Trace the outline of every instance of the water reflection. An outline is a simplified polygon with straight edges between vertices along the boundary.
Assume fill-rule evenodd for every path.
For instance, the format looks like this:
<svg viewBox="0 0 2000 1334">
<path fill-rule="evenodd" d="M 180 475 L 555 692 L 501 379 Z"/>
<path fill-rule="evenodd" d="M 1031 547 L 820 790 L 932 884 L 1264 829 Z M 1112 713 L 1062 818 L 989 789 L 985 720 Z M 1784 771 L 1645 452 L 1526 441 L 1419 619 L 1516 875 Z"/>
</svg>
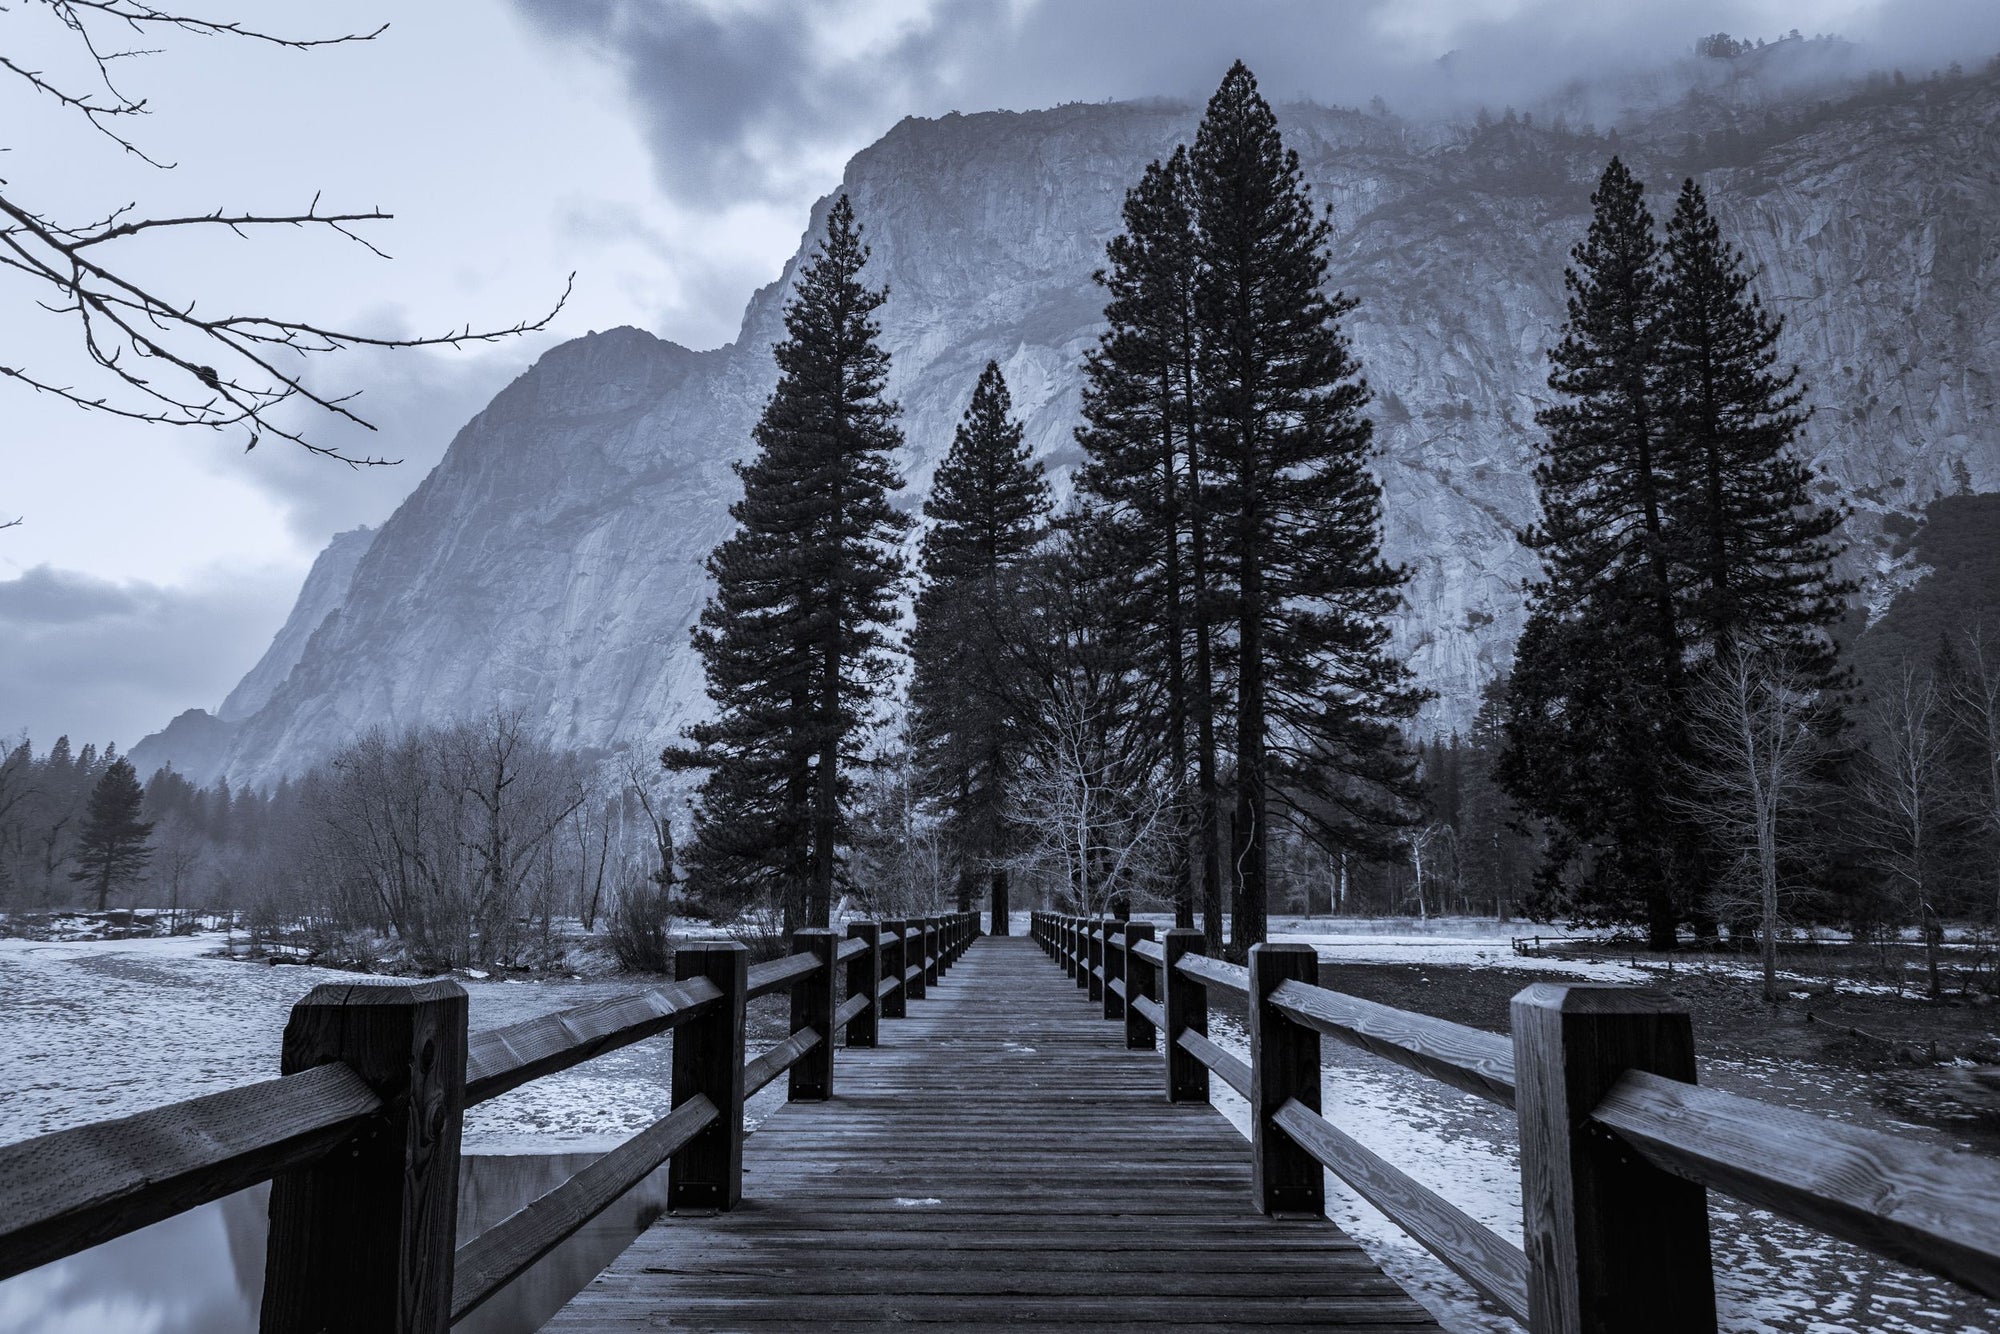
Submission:
<svg viewBox="0 0 2000 1334">
<path fill-rule="evenodd" d="M 260 1185 L 0 1283 L 0 1329 L 13 1334 L 255 1334 L 262 1287 L 269 1189 Z M 663 1209 L 666 1173 L 656 1172 L 457 1327 L 466 1334 L 530 1334 L 607 1265 Z M 563 1152 L 474 1153 L 462 1159 L 458 1232 L 461 1243 L 550 1190 L 616 1143 L 608 1140 L 566 1145 Z"/>
</svg>

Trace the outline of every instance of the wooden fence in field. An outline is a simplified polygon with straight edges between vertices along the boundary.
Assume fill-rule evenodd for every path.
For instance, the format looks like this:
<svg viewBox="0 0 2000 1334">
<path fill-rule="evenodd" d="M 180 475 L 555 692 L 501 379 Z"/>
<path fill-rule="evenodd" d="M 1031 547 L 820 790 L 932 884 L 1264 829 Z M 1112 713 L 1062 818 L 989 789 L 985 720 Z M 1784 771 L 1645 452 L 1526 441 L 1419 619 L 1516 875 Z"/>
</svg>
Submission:
<svg viewBox="0 0 2000 1334">
<path fill-rule="evenodd" d="M 1254 1204 L 1265 1213 L 1324 1213 L 1324 1170 L 1332 1172 L 1481 1293 L 1537 1334 L 1676 1334 L 1717 1329 L 1706 1195 L 1710 1189 L 2000 1300 L 2000 1163 L 1943 1149 L 1697 1085 L 1690 1015 L 1663 993 L 1642 987 L 1532 984 L 1512 999 L 1510 1035 L 1496 1034 L 1367 1001 L 1320 985 L 1318 955 L 1303 943 L 1252 946 L 1246 967 L 1205 956 L 1202 932 L 1172 929 L 1156 941 L 1152 924 L 1035 913 L 1030 934 L 1125 1031 L 1126 1046 L 1150 1050 L 1158 1034 L 1168 1101 L 1207 1102 L 1214 1075 L 1249 1102 Z M 1525 1248 L 1515 1246 L 1355 1140 L 1322 1115 L 1321 1038 L 1342 1040 L 1474 1096 L 1513 1108 L 1518 1116 Z M 1245 1002 L 1250 1060 L 1242 1060 L 1208 1038 L 1209 1002 L 1218 994 Z"/>
<path fill-rule="evenodd" d="M 965 913 L 794 933 L 790 956 L 749 967 L 746 947 L 734 942 L 681 946 L 673 984 L 469 1035 L 466 992 L 455 983 L 319 985 L 291 1010 L 277 1079 L 0 1147 L 0 1279 L 32 1269 L 266 1180 L 273 1183 L 261 1328 L 280 1334 L 327 1330 L 437 1334 L 471 1312 L 665 1162 L 670 1208 L 728 1209 L 742 1198 L 743 1101 L 784 1074 L 794 1102 L 828 1098 L 836 1043 L 874 1047 L 883 1020 L 900 1019 L 978 935 L 977 916 Z M 462 1116 L 468 1106 L 673 1028 L 670 1113 L 523 1209 L 460 1246 L 454 1237 Z M 791 1035 L 759 1055 L 746 1052 L 746 1002 L 788 990 Z"/>
</svg>

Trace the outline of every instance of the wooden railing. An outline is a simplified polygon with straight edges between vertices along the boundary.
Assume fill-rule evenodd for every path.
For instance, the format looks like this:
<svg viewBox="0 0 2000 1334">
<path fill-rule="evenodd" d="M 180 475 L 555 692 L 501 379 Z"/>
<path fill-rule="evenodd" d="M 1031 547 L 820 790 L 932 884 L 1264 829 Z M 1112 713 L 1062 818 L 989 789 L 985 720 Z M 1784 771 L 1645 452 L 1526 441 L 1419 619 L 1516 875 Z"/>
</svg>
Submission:
<svg viewBox="0 0 2000 1334">
<path fill-rule="evenodd" d="M 796 932 L 791 956 L 750 967 L 740 942 L 683 944 L 674 983 L 468 1036 L 466 991 L 450 980 L 409 985 L 321 984 L 294 1007 L 285 1031 L 279 1078 L 0 1147 L 0 1278 L 13 1276 L 268 1179 L 273 1184 L 261 1328 L 267 1332 L 354 1331 L 438 1334 L 487 1300 L 665 1162 L 669 1207 L 729 1209 L 742 1199 L 743 1101 L 785 1073 L 795 1102 L 831 1097 L 837 1033 L 852 1047 L 876 1046 L 882 1019 L 902 1017 L 978 935 L 977 915 L 849 923 L 843 938 L 826 929 Z M 462 1116 L 468 1106 L 673 1028 L 670 1113 L 464 1246 L 454 1241 Z M 746 1054 L 746 1002 L 783 990 L 790 992 L 790 1036 L 759 1055 Z"/>
<path fill-rule="evenodd" d="M 1212 1073 L 1249 1101 L 1254 1202 L 1264 1213 L 1324 1213 L 1324 1167 L 1535 1334 L 1714 1331 L 1717 1321 L 1705 1191 L 1711 1189 L 1959 1284 L 1988 1298 L 2000 1298 L 2000 1163 L 1696 1085 L 1690 1015 L 1668 997 L 1650 988 L 1533 984 L 1512 999 L 1512 1035 L 1496 1034 L 1371 1002 L 1318 986 L 1318 957 L 1307 944 L 1254 945 L 1246 967 L 1206 957 L 1200 931 L 1172 929 L 1156 942 L 1152 925 L 1034 913 L 1030 934 L 1114 1020 L 1124 1021 L 1127 1046 L 1150 1051 L 1159 1034 L 1168 1100 L 1206 1102 Z M 1525 1250 L 1502 1238 L 1356 1141 L 1321 1116 L 1320 1040 L 1331 1036 L 1518 1113 Z M 1217 990 L 1247 1003 L 1248 1062 L 1208 1040 L 1209 998 Z"/>
</svg>

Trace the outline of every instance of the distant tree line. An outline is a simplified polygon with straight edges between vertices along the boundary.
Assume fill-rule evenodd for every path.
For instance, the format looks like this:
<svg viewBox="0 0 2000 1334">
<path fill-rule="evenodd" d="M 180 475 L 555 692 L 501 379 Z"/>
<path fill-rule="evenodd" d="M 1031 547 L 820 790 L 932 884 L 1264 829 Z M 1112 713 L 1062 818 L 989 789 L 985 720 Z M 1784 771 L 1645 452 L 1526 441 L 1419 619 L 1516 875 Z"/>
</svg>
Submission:
<svg viewBox="0 0 2000 1334">
<path fill-rule="evenodd" d="M 557 964 L 580 928 L 633 967 L 661 968 L 668 957 L 675 855 L 667 811 L 642 776 L 607 783 L 603 766 L 535 740 L 513 714 L 498 711 L 448 725 L 368 733 L 298 779 L 282 781 L 269 793 L 193 783 L 167 767 L 141 787 L 128 761 L 89 746 L 72 756 L 66 737 L 40 756 L 25 739 L 0 764 L 0 909 L 16 911 L 145 905 L 190 928 L 198 915 L 218 914 L 330 962 L 436 969 L 471 966 L 547 967 Z"/>
</svg>

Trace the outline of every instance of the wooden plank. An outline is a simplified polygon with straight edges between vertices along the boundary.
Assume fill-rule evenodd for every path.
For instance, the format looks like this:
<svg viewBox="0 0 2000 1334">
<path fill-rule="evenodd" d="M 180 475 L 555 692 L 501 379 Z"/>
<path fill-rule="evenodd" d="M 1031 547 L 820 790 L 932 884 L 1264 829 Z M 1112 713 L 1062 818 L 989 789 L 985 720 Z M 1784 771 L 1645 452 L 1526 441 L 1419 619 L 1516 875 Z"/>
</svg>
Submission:
<svg viewBox="0 0 2000 1334">
<path fill-rule="evenodd" d="M 1316 986 L 1290 981 L 1274 991 L 1269 1001 L 1296 1021 L 1464 1091 L 1507 1106 L 1514 1105 L 1514 1057 L 1510 1037 L 1398 1009 Z"/>
<path fill-rule="evenodd" d="M 580 1170 L 563 1183 L 457 1249 L 451 1317 L 455 1325 L 658 1168 L 668 1157 L 717 1118 L 716 1108 L 704 1097 L 696 1097 Z"/>
<path fill-rule="evenodd" d="M 1216 1045 L 1205 1036 L 1190 1029 L 1182 1031 L 1177 1044 L 1193 1056 L 1206 1068 L 1220 1077 L 1241 1096 L 1248 1098 L 1251 1092 L 1251 1069 L 1247 1063 Z"/>
<path fill-rule="evenodd" d="M 1133 952 L 1151 961 L 1156 965 L 1164 965 L 1165 960 L 1164 947 L 1158 942 L 1151 940 L 1141 940 L 1132 945 Z"/>
<path fill-rule="evenodd" d="M 867 994 L 853 995 L 839 1007 L 834 1016 L 834 1026 L 837 1030 L 850 1024 L 856 1017 L 869 1009 L 873 999 Z"/>
<path fill-rule="evenodd" d="M 1133 997 L 1130 1002 L 1130 1007 L 1157 1028 L 1164 1028 L 1165 1018 L 1164 1012 L 1159 1004 L 1145 997 Z"/>
<path fill-rule="evenodd" d="M 632 995 L 571 1008 L 515 1024 L 471 1034 L 468 1047 L 466 1106 L 472 1106 L 536 1079 L 663 1032 L 700 1012 L 721 994 L 706 978 L 687 982 L 657 987 Z"/>
<path fill-rule="evenodd" d="M 850 937 L 839 946 L 837 957 L 837 962 L 847 962 L 868 951 L 869 945 L 867 941 L 857 937 Z"/>
<path fill-rule="evenodd" d="M 1640 1071 L 1630 1071 L 1621 1077 L 1591 1113 L 1592 1121 L 1611 1130 L 1649 1162 L 1666 1171 L 1963 1285 L 1989 1298 L 2000 1299 L 2000 1164 L 1974 1153 L 1955 1152 Z"/>
<path fill-rule="evenodd" d="M 753 1000 L 788 987 L 797 981 L 810 975 L 820 967 L 820 960 L 811 952 L 799 952 L 783 958 L 762 963 L 748 969 L 745 1000 Z"/>
<path fill-rule="evenodd" d="M 815 1030 L 807 1029 L 792 1034 L 787 1038 L 746 1063 L 744 1067 L 744 1097 L 748 1098 L 761 1090 L 780 1075 L 784 1074 L 821 1042 L 821 1035 Z"/>
<path fill-rule="evenodd" d="M 1322 1164 L 1479 1291 L 1524 1324 L 1528 1319 L 1527 1264 L 1525 1253 L 1408 1176 L 1294 1099 L 1278 1110 L 1273 1120 Z"/>
<path fill-rule="evenodd" d="M 0 1278 L 6 1278 L 95 1245 L 315 1161 L 370 1124 L 384 1104 L 363 1079 L 343 1064 L 327 1064 L 304 1072 L 0 1147 Z"/>
<path fill-rule="evenodd" d="M 546 1327 L 613 1334 L 652 1329 L 881 1330 L 910 1323 L 983 1327 L 1181 1330 L 1240 1328 L 1436 1331 L 1436 1325 L 1339 1230 L 1321 1220 L 1266 1219 L 1251 1207 L 1249 1154 L 1242 1138 L 1210 1107 L 1163 1100 L 1158 1053 L 1126 1049 L 1122 1023 L 1108 1023 L 1030 938 L 980 936 L 878 1048 L 842 1050 L 840 1091 L 828 1102 L 788 1104 L 763 1122 L 746 1146 L 744 1203 L 728 1212 L 665 1217 Z M 1060 1170 L 1052 1171 L 1051 1145 L 1060 1145 Z"/>
<path fill-rule="evenodd" d="M 1202 955 L 1185 954 L 1178 959 L 1175 966 L 1180 973 L 1193 978 L 1212 988 L 1217 988 L 1241 998 L 1247 998 L 1249 991 L 1249 974 L 1246 968 Z"/>
</svg>

